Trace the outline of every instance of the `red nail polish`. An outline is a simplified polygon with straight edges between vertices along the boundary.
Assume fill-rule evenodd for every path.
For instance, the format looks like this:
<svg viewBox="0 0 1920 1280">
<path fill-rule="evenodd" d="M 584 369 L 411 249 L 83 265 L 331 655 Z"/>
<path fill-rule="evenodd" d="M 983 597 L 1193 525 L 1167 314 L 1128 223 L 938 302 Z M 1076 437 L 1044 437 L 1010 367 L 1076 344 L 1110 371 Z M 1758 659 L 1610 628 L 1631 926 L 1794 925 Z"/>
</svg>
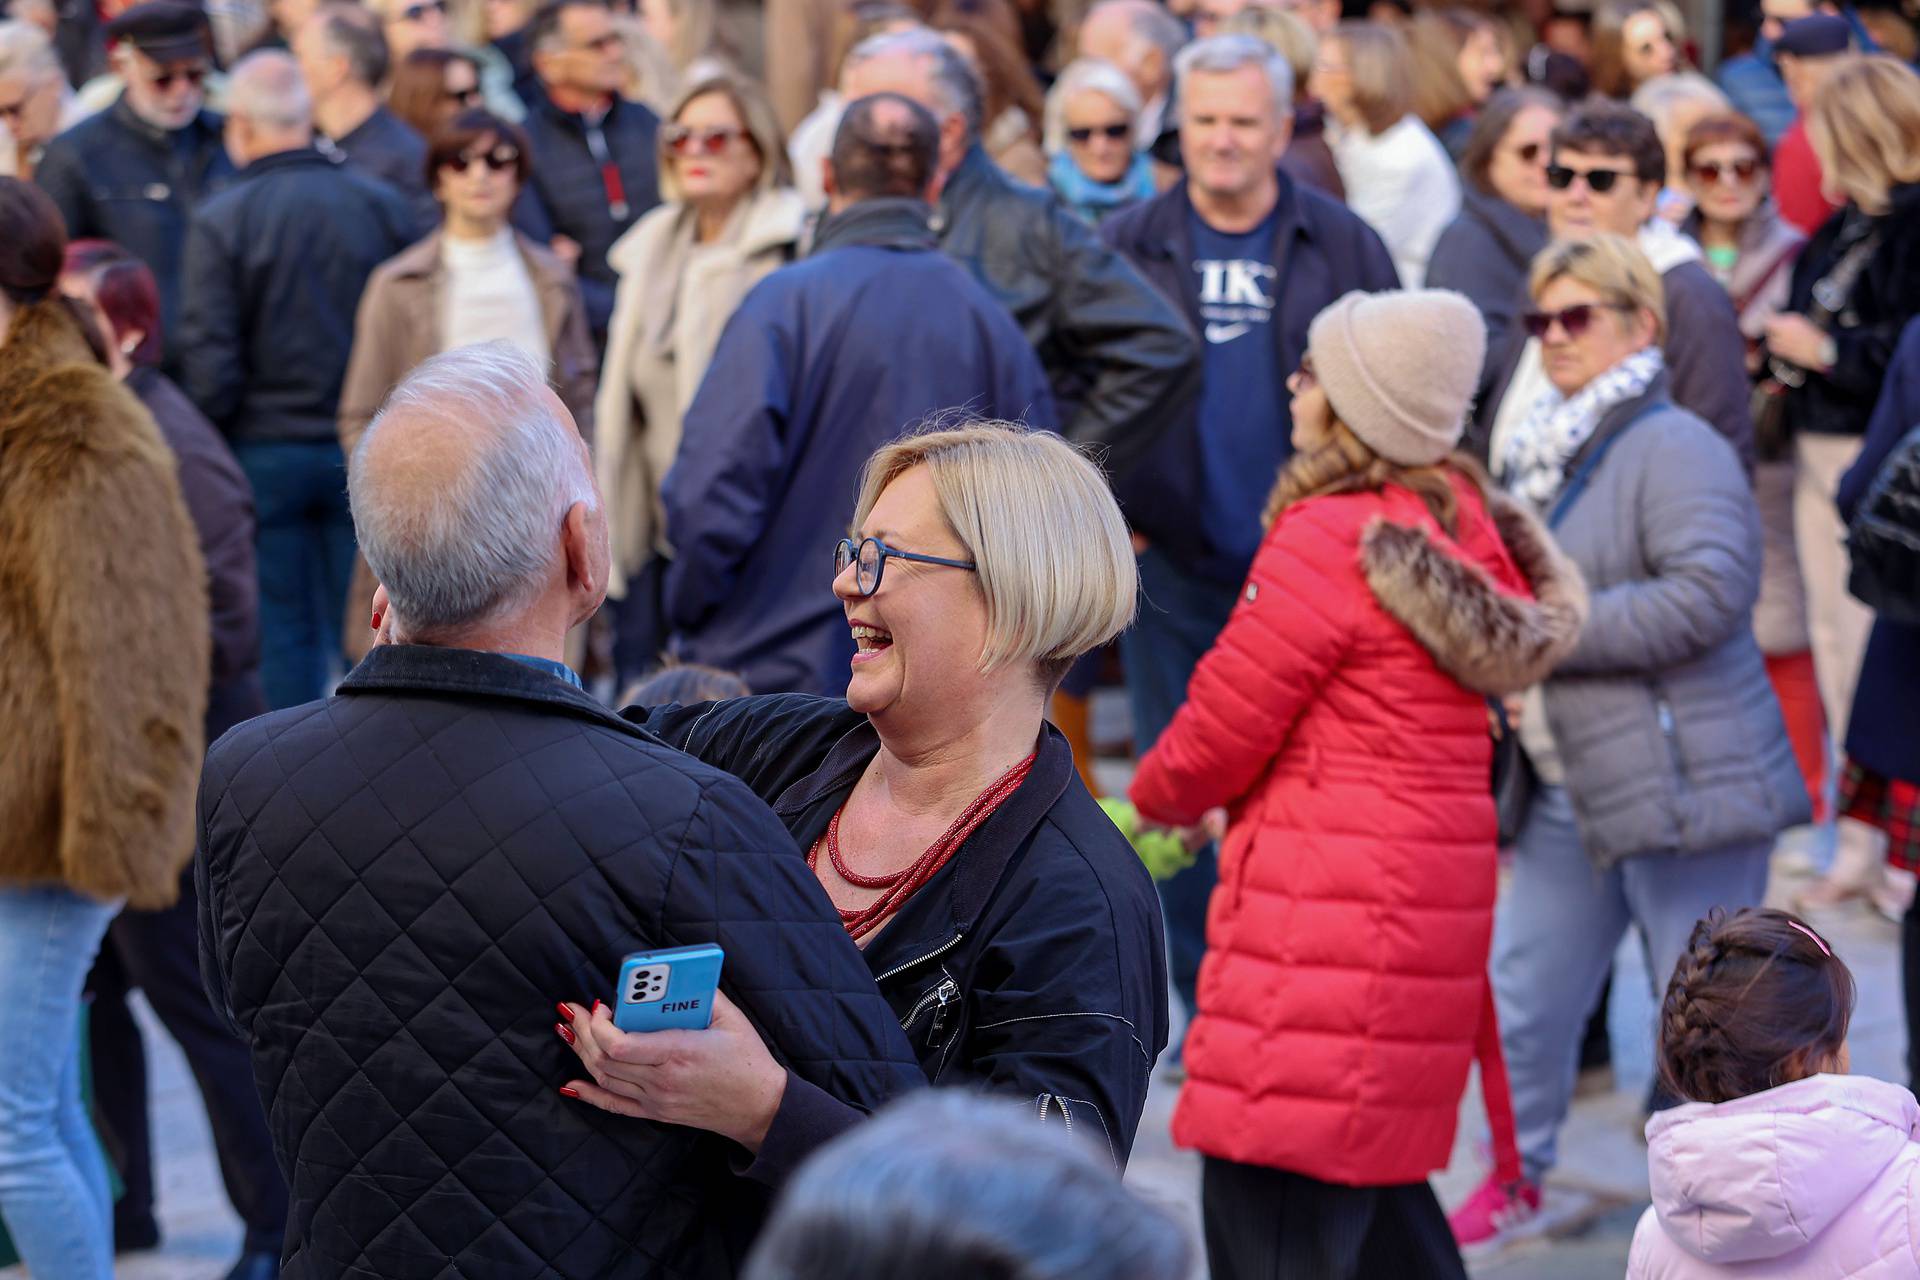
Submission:
<svg viewBox="0 0 1920 1280">
<path fill-rule="evenodd" d="M 570 1087 L 562 1086 L 558 1090 L 561 1096 L 571 1099 L 579 1099 L 579 1093 Z"/>
<path fill-rule="evenodd" d="M 601 1007 L 601 1002 L 596 998 L 594 1001 L 591 1012 L 594 1014 L 598 1013 Z"/>
<path fill-rule="evenodd" d="M 563 1021 L 570 1024 L 573 1020 L 574 1016 L 567 1005 L 563 1002 L 556 1002 L 556 1008 Z"/>
<path fill-rule="evenodd" d="M 562 1023 L 555 1023 L 555 1031 L 570 1045 L 576 1045 L 577 1041 L 575 1035 L 571 1029 Z"/>
</svg>

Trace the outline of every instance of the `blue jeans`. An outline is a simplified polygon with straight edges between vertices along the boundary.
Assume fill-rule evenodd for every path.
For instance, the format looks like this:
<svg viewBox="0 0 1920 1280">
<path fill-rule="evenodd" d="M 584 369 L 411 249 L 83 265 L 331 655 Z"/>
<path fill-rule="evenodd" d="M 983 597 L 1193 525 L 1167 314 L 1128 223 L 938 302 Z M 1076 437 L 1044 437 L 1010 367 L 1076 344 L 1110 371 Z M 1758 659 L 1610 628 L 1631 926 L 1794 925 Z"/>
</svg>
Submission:
<svg viewBox="0 0 1920 1280">
<path fill-rule="evenodd" d="M 342 645 L 345 602 L 354 563 L 355 542 L 347 496 L 345 461 L 337 442 L 242 442 L 234 452 L 252 487 L 256 504 L 262 679 L 269 705 L 276 710 L 325 697 L 337 663 L 344 665 Z"/>
<path fill-rule="evenodd" d="M 1239 588 L 1195 577 L 1151 547 L 1138 557 L 1142 598 L 1138 619 L 1120 640 L 1132 713 L 1136 752 L 1145 755 L 1186 699 L 1187 685 L 1198 662 L 1214 644 L 1238 597 Z M 1217 878 L 1216 851 L 1211 845 L 1201 850 L 1192 866 L 1159 884 L 1169 953 L 1169 971 L 1175 990 L 1192 1015 L 1199 967 L 1206 948 L 1205 928 L 1208 902 Z"/>
<path fill-rule="evenodd" d="M 117 905 L 95 901 L 58 887 L 0 888 L 0 972 L 6 984 L 0 999 L 0 1153 L 0 1213 L 29 1272 L 47 1280 L 110 1280 L 113 1269 L 112 1214 L 106 1163 L 81 1100 L 79 1021 L 82 985 Z"/>
<path fill-rule="evenodd" d="M 1733 909 L 1759 905 L 1766 889 L 1770 846 L 1761 844 L 1698 853 L 1641 855 L 1603 869 L 1591 863 L 1580 841 L 1571 801 L 1563 787 L 1542 786 L 1536 791 L 1513 849 L 1511 881 L 1497 909 L 1492 955 L 1492 976 L 1521 1154 L 1527 1176 L 1537 1183 L 1555 1163 L 1558 1133 L 1572 1099 L 1581 1037 L 1625 930 L 1636 925 L 1643 934 L 1656 993 L 1663 993 L 1696 922 L 1715 906 Z"/>
</svg>

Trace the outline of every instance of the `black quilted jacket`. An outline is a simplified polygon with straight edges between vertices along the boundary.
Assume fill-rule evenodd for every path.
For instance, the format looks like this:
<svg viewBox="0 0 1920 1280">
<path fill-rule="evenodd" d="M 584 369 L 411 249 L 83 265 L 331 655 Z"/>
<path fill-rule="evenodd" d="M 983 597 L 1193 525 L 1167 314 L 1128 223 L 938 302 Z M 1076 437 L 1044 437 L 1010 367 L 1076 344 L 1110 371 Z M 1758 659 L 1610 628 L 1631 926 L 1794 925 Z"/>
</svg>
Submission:
<svg viewBox="0 0 1920 1280">
<path fill-rule="evenodd" d="M 559 680 L 505 657 L 465 650 L 377 648 L 330 699 L 251 720 L 210 750 L 199 800 L 202 963 L 212 996 L 246 1038 L 292 1200 L 284 1277 L 315 1277 L 716 1277 L 736 1274 L 769 1193 L 730 1170 L 745 1153 L 712 1135 L 611 1116 L 556 1094 L 579 1066 L 553 1032 L 555 999 L 609 993 L 622 955 L 639 948 L 717 940 L 726 953 L 724 985 L 799 1080 L 864 1110 L 924 1080 L 897 1022 L 783 826 L 738 781 L 676 753 Z"/>
</svg>

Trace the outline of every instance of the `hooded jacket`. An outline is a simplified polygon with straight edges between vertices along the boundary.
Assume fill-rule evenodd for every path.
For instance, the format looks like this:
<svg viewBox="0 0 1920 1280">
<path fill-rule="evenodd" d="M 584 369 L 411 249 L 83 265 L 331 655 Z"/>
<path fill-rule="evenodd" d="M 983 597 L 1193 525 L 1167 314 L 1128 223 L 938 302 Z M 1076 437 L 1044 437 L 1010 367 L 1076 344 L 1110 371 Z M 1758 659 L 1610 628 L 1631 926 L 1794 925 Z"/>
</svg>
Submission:
<svg viewBox="0 0 1920 1280">
<path fill-rule="evenodd" d="M 17 310 L 0 344 L 0 726 L 0 886 L 59 885 L 105 901 L 123 896 L 138 909 L 170 905 L 192 848 L 193 797 L 202 751 L 210 665 L 206 571 L 176 474 L 176 463 L 148 412 L 94 357 L 72 313 L 56 299 Z"/>
<path fill-rule="evenodd" d="M 1188 826 L 1214 805 L 1230 808 L 1185 1060 L 1190 1074 L 1173 1119 L 1176 1142 L 1218 1158 L 1296 1172 L 1328 1182 L 1373 1186 L 1418 1182 L 1446 1163 L 1483 1016 L 1496 887 L 1496 819 L 1490 784 L 1492 748 L 1485 697 L 1536 683 L 1574 643 L 1586 608 L 1582 581 L 1534 518 L 1498 495 L 1488 505 L 1461 476 L 1455 535 L 1446 535 L 1418 496 L 1403 487 L 1317 497 L 1289 506 L 1269 529 L 1232 616 L 1190 682 L 1188 700 L 1141 764 L 1130 795 L 1144 817 Z"/>
<path fill-rule="evenodd" d="M 1694 1103 L 1659 1113 L 1647 1125 L 1653 1204 L 1642 1217 L 1633 1239 L 1628 1274 L 1633 1280 L 1716 1280 L 1720 1277 L 1871 1280 L 1920 1274 L 1920 1103 L 1902 1086 L 1862 1077 L 1820 1075 L 1718 1105 Z"/>
</svg>

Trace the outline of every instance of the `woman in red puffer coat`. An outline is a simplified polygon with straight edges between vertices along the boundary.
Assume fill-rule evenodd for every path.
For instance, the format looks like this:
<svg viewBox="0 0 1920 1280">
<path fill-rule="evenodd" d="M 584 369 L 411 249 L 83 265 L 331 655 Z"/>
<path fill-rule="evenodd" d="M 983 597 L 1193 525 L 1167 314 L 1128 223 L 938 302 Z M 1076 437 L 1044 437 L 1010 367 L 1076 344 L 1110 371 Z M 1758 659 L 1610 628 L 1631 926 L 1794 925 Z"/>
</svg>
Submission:
<svg viewBox="0 0 1920 1280">
<path fill-rule="evenodd" d="M 1458 1107 L 1476 1050 L 1497 1045 L 1486 968 L 1497 886 L 1488 699 L 1537 683 L 1574 643 L 1586 606 L 1580 579 L 1533 517 L 1485 490 L 1474 464 L 1452 456 L 1480 366 L 1485 332 L 1475 308 L 1454 292 L 1349 293 L 1312 322 L 1307 359 L 1289 381 L 1294 451 L 1268 503 L 1269 528 L 1230 621 L 1193 675 L 1186 704 L 1141 764 L 1130 797 L 1146 820 L 1187 827 L 1218 805 L 1230 811 L 1174 1130 L 1175 1140 L 1206 1155 L 1202 1205 L 1213 1280 L 1248 1277 L 1464 1276 L 1462 1263 L 1426 1177 L 1449 1160 Z"/>
</svg>

